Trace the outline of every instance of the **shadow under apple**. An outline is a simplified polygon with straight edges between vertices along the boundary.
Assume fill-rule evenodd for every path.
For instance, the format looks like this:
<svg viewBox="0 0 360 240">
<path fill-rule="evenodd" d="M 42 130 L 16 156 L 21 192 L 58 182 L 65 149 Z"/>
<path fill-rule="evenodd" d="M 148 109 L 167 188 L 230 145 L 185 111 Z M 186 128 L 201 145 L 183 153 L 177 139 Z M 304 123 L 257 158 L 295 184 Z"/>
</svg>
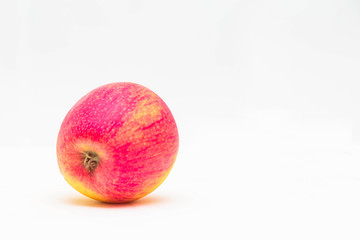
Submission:
<svg viewBox="0 0 360 240">
<path fill-rule="evenodd" d="M 166 197 L 160 196 L 153 195 L 155 196 L 147 196 L 143 198 L 134 201 L 123 203 L 107 203 L 94 200 L 85 196 L 78 196 L 66 198 L 63 201 L 65 204 L 83 207 L 110 208 L 120 208 L 137 207 L 151 205 L 156 205 L 164 203 L 171 201 L 172 200 Z"/>
</svg>

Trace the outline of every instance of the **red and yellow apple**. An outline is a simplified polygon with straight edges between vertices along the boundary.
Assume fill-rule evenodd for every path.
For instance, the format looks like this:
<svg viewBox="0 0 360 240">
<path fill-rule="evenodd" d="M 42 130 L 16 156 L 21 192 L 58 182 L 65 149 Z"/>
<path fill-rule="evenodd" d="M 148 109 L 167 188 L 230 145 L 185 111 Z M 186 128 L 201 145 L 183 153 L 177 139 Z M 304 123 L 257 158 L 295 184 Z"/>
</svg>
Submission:
<svg viewBox="0 0 360 240">
<path fill-rule="evenodd" d="M 155 190 L 167 177 L 176 159 L 179 143 L 178 130 L 172 114 L 167 106 L 161 98 L 146 87 L 132 83 L 121 82 L 104 85 L 90 92 L 83 97 L 73 106 L 64 119 L 59 132 L 57 142 L 57 157 L 60 170 L 65 179 L 74 189 L 91 198 L 105 202 L 129 202 L 140 198 Z"/>
</svg>

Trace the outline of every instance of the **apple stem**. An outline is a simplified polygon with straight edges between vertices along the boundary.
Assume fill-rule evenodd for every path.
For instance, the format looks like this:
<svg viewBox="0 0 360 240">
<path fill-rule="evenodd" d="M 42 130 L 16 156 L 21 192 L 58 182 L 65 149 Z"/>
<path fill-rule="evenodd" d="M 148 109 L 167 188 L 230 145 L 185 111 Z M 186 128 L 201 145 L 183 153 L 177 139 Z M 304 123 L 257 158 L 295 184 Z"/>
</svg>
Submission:
<svg viewBox="0 0 360 240">
<path fill-rule="evenodd" d="M 84 164 L 86 169 L 90 172 L 94 171 L 97 167 L 100 159 L 97 153 L 96 153 L 92 151 L 86 151 L 83 153 L 84 157 Z"/>
</svg>

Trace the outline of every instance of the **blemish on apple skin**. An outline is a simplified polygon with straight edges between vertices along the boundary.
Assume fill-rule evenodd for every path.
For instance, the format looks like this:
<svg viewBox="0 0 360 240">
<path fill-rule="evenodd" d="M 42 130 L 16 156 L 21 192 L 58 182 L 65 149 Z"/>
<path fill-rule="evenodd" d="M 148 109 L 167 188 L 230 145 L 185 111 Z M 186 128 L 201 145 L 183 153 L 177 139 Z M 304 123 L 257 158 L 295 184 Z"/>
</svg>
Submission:
<svg viewBox="0 0 360 240">
<path fill-rule="evenodd" d="M 71 186 L 88 197 L 105 202 L 126 202 L 138 199 L 148 194 L 157 188 L 165 179 L 169 173 L 175 161 L 179 145 L 179 138 L 176 123 L 169 109 L 161 98 L 145 87 L 132 83 L 112 83 L 100 87 L 87 94 L 76 103 L 66 116 L 59 131 L 57 143 L 57 153 L 59 168 L 65 179 Z M 79 151 L 82 159 L 79 165 Z"/>
</svg>

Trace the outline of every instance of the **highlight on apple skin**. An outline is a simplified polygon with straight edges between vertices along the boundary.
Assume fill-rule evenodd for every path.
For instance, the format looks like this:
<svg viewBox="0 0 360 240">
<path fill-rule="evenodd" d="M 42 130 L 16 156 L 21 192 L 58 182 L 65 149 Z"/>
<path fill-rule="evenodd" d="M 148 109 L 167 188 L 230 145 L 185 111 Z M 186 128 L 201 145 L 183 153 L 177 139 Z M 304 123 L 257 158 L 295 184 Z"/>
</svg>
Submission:
<svg viewBox="0 0 360 240">
<path fill-rule="evenodd" d="M 155 190 L 167 177 L 175 161 L 179 145 L 179 139 L 177 127 L 172 114 L 162 99 L 149 89 L 138 84 L 125 82 L 106 84 L 90 92 L 80 99 L 70 110 L 63 121 L 57 139 L 57 157 L 60 170 L 66 181 L 76 190 L 89 197 L 100 201 L 113 203 L 128 202 L 141 198 Z"/>
</svg>

